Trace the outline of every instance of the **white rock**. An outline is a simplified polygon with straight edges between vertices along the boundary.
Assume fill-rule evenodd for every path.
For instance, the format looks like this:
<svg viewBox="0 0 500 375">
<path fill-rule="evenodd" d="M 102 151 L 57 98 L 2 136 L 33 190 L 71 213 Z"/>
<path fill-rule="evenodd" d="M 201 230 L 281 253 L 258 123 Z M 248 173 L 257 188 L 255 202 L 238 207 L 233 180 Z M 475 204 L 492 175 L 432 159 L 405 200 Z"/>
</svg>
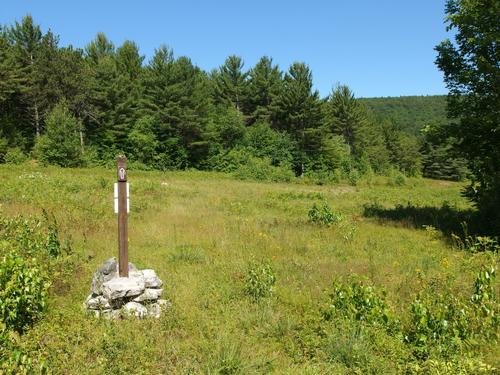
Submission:
<svg viewBox="0 0 500 375">
<path fill-rule="evenodd" d="M 103 296 L 109 301 L 129 297 L 137 296 L 143 293 L 145 289 L 145 281 L 143 277 L 141 271 L 137 272 L 130 272 L 128 277 L 117 277 L 110 280 L 106 282 L 102 285 L 103 292 Z"/>
<path fill-rule="evenodd" d="M 92 293 L 97 294 L 102 294 L 102 287 L 104 283 L 118 276 L 119 269 L 119 265 L 115 257 L 112 257 L 104 262 L 98 270 L 94 273 L 92 283 Z M 139 270 L 137 268 L 134 264 L 130 263 L 128 265 L 129 269 L 129 273 Z"/>
<path fill-rule="evenodd" d="M 150 317 L 157 318 L 160 318 L 162 309 L 161 310 L 161 306 L 157 303 L 153 303 L 149 305 L 148 305 L 147 309 L 149 318 Z"/>
<path fill-rule="evenodd" d="M 111 306 L 106 298 L 100 295 L 96 296 L 92 294 L 87 297 L 85 304 L 86 308 L 93 310 L 104 310 L 111 309 Z"/>
<path fill-rule="evenodd" d="M 170 301 L 163 299 L 158 299 L 156 303 L 163 309 L 167 309 L 171 307 L 171 305 L 172 305 Z"/>
<path fill-rule="evenodd" d="M 128 302 L 128 303 L 124 305 L 123 309 L 125 314 L 129 316 L 134 316 L 140 318 L 144 318 L 148 313 L 148 309 L 147 311 L 146 307 L 139 303 L 135 302 Z"/>
<path fill-rule="evenodd" d="M 157 276 L 154 270 L 150 269 L 145 269 L 141 271 L 144 277 L 146 288 L 160 288 L 163 284 L 163 282 Z"/>
<path fill-rule="evenodd" d="M 102 317 L 106 317 L 115 310 L 108 309 L 110 310 L 86 310 L 87 314 L 93 315 L 94 317 L 98 318 Z"/>
<path fill-rule="evenodd" d="M 149 301 L 156 300 L 161 297 L 163 293 L 163 289 L 150 289 L 146 288 L 144 292 L 144 293 L 133 299 L 133 301 L 138 302 Z"/>
<path fill-rule="evenodd" d="M 112 310 L 108 310 L 104 311 L 101 313 L 101 317 L 103 317 L 109 320 L 111 320 L 119 318 L 121 315 L 121 310 L 119 309 L 116 309 Z"/>
</svg>

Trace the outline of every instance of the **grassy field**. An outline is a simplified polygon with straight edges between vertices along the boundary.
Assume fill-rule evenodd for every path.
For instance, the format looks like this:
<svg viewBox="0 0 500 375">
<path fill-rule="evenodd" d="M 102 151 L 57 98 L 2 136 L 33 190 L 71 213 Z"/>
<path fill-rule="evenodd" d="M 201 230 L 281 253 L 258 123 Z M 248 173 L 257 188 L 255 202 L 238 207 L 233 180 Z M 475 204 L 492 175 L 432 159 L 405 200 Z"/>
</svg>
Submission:
<svg viewBox="0 0 500 375">
<path fill-rule="evenodd" d="M 388 309 L 403 325 L 409 325 L 409 310 L 419 291 L 452 296 L 465 301 L 470 298 L 476 276 L 483 266 L 497 265 L 498 257 L 490 253 L 471 253 L 454 247 L 450 234 L 472 208 L 460 195 L 461 184 L 421 179 L 408 179 L 401 187 L 382 176 L 362 181 L 357 186 L 260 183 L 234 180 L 223 174 L 195 172 L 156 172 L 128 171 L 131 190 L 131 213 L 129 219 L 129 259 L 140 268 L 154 268 L 165 283 L 165 295 L 172 303 L 171 309 L 159 319 L 107 321 L 86 316 L 81 306 L 90 289 L 92 274 L 104 260 L 117 254 L 117 220 L 113 210 L 114 170 L 44 168 L 29 164 L 21 166 L 0 166 L 0 213 L 3 217 L 41 215 L 42 209 L 54 215 L 60 226 L 60 233 L 71 239 L 75 266 L 70 273 L 56 275 L 45 317 L 19 339 L 25 350 L 41 353 L 54 373 L 70 374 L 257 373 L 305 374 L 328 373 L 376 373 L 433 372 L 432 368 L 443 369 L 458 361 L 482 362 L 477 366 L 500 366 L 500 348 L 497 341 L 473 343 L 446 356 L 432 352 L 422 359 L 415 355 L 414 346 L 404 343 L 404 334 L 392 334 L 382 327 L 366 325 L 351 319 L 325 319 L 324 311 L 329 308 L 333 279 L 346 280 L 347 275 L 356 274 L 381 293 L 385 290 Z M 276 280 L 273 293 L 255 302 L 248 294 L 248 270 L 270 265 Z M 310 223 L 307 214 L 312 205 L 326 203 L 342 218 L 330 227 Z"/>
</svg>

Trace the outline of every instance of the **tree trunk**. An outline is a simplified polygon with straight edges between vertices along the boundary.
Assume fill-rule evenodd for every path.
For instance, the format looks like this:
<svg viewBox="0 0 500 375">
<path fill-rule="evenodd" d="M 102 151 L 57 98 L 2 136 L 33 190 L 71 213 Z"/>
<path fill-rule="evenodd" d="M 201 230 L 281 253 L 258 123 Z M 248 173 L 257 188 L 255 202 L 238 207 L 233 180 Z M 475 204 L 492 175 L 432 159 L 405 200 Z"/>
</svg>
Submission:
<svg viewBox="0 0 500 375">
<path fill-rule="evenodd" d="M 83 132 L 80 124 L 79 134 L 80 138 L 81 153 L 83 154 L 84 152 L 84 143 Z"/>
<path fill-rule="evenodd" d="M 34 100 L 34 107 L 33 105 L 34 111 L 34 117 L 35 123 L 36 137 L 39 137 L 40 135 L 40 119 L 39 115 L 38 104 L 36 98 Z M 30 64 L 33 69 L 34 62 L 33 55 L 34 54 L 30 53 Z"/>
<path fill-rule="evenodd" d="M 36 100 L 34 102 L 34 111 L 35 123 L 36 133 L 36 137 L 39 137 L 40 135 L 40 130 L 39 115 L 38 106 Z"/>
</svg>

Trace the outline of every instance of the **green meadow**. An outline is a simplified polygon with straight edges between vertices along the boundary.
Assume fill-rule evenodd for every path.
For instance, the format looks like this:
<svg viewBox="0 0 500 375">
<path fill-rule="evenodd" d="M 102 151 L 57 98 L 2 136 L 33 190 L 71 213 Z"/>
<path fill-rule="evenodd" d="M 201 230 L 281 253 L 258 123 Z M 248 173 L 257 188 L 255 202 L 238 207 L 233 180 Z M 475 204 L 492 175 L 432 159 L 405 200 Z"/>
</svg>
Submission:
<svg viewBox="0 0 500 375">
<path fill-rule="evenodd" d="M 229 175 L 210 172 L 151 172 L 130 170 L 131 210 L 129 218 L 129 260 L 141 268 L 153 268 L 164 282 L 164 295 L 172 305 L 159 319 L 125 319 L 113 321 L 86 316 L 82 304 L 89 292 L 93 273 L 104 260 L 117 255 L 117 218 L 113 211 L 113 186 L 116 176 L 113 169 L 66 169 L 24 164 L 19 166 L 0 165 L 0 214 L 3 220 L 17 216 L 41 218 L 44 210 L 57 224 L 59 237 L 70 241 L 71 251 L 63 255 L 50 275 L 51 284 L 45 313 L 25 333 L 13 335 L 17 349 L 31 358 L 33 369 L 58 374 L 229 374 L 474 373 L 495 373 L 500 366 L 500 347 L 498 343 L 498 302 L 490 302 L 488 312 L 473 313 L 472 297 L 499 301 L 498 280 L 489 286 L 494 294 L 487 297 L 476 287 L 479 272 L 498 266 L 498 255 L 491 251 L 469 251 L 463 233 L 463 223 L 474 210 L 461 194 L 462 183 L 414 178 L 364 177 L 354 186 L 347 184 L 312 185 L 296 180 L 286 184 L 236 180 Z M 311 222 L 309 212 L 313 206 L 328 207 L 334 218 L 333 222 Z M 426 333 L 425 328 L 434 317 L 440 326 L 441 337 Z M 457 318 L 465 307 L 464 324 Z"/>
</svg>

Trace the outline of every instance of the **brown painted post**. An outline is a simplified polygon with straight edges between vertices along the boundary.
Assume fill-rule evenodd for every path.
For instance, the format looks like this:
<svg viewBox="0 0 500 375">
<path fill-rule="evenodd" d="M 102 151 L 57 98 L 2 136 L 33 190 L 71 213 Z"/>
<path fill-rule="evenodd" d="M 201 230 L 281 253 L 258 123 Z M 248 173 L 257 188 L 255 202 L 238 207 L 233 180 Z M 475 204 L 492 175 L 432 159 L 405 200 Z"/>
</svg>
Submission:
<svg viewBox="0 0 500 375">
<path fill-rule="evenodd" d="M 128 277 L 128 226 L 127 219 L 128 221 L 127 206 L 127 161 L 125 156 L 117 156 L 117 170 L 118 192 L 118 232 L 119 254 L 119 277 Z"/>
</svg>

